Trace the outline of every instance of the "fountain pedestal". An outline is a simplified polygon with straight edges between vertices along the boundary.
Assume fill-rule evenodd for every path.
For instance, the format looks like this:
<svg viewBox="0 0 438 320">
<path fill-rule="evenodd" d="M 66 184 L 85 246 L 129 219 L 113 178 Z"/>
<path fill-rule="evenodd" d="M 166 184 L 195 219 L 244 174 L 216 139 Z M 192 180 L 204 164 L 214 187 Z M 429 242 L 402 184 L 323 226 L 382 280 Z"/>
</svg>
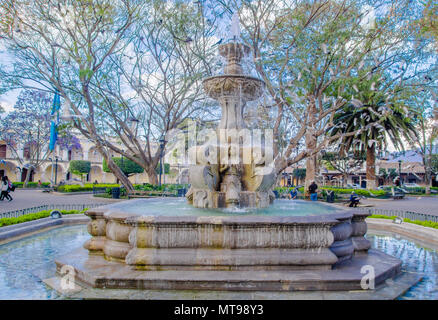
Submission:
<svg viewBox="0 0 438 320">
<path fill-rule="evenodd" d="M 401 261 L 377 251 L 368 251 L 370 244 L 364 237 L 366 230 L 366 214 L 355 211 L 342 211 L 323 215 L 289 216 L 234 215 L 224 212 L 224 216 L 181 215 L 176 211 L 171 217 L 148 211 L 149 200 L 143 200 L 144 204 L 130 213 L 123 204 L 118 208 L 107 206 L 90 210 L 86 213 L 91 219 L 88 230 L 93 237 L 85 244 L 88 254 L 83 249 L 57 261 L 58 271 L 68 264 L 75 269 L 77 279 L 94 287 L 105 288 L 230 290 L 292 291 L 297 290 L 361 290 L 364 266 L 374 268 L 375 286 L 400 272 Z M 265 155 L 273 152 L 268 147 L 256 146 L 242 140 L 239 131 L 245 130 L 242 114 L 246 102 L 261 96 L 264 84 L 262 80 L 242 74 L 241 59 L 249 53 L 249 48 L 239 42 L 233 41 L 219 47 L 220 54 L 228 60 L 222 75 L 204 79 L 204 88 L 209 95 L 219 101 L 222 107 L 222 115 L 218 136 L 227 138 L 190 149 L 191 155 L 202 155 L 190 169 L 191 188 L 187 195 L 189 202 L 200 208 L 243 207 L 265 208 L 275 199 L 271 190 L 276 177 Z M 245 150 L 251 153 L 245 157 Z M 221 151 L 210 153 L 214 149 Z M 155 210 L 170 210 L 163 208 Z"/>
<path fill-rule="evenodd" d="M 366 239 L 360 236 L 363 230 L 356 232 L 356 223 L 362 224 L 366 215 L 354 212 L 340 212 L 317 216 L 205 216 L 146 216 L 117 211 L 108 206 L 89 210 L 86 214 L 91 217 L 89 232 L 94 236 L 84 245 L 89 251 L 81 249 L 56 260 L 58 273 L 66 266 L 74 268 L 76 280 L 80 283 L 99 288 L 163 289 L 168 290 L 212 290 L 241 291 L 360 290 L 363 276 L 362 270 L 365 266 L 374 268 L 376 286 L 399 273 L 401 269 L 401 261 L 375 250 L 368 251 L 364 246 L 358 247 L 352 245 L 352 241 L 365 243 Z"/>
<path fill-rule="evenodd" d="M 219 141 L 215 144 L 206 145 L 189 150 L 194 159 L 199 152 L 208 153 L 213 147 L 220 156 L 206 161 L 199 161 L 189 169 L 192 186 L 188 193 L 187 197 L 193 206 L 203 208 L 232 207 L 248 207 L 263 208 L 268 206 L 274 201 L 274 196 L 271 190 L 276 178 L 272 165 L 266 159 L 260 160 L 256 153 L 260 156 L 269 152 L 268 147 L 257 146 L 251 143 L 250 132 L 246 127 L 243 118 L 243 113 L 246 102 L 254 100 L 260 97 L 264 88 L 264 82 L 260 79 L 243 74 L 241 63 L 242 59 L 250 53 L 250 48 L 236 40 L 219 46 L 219 52 L 226 60 L 224 74 L 207 78 L 203 80 L 204 89 L 209 96 L 219 101 L 222 109 L 222 114 L 217 136 Z"/>
</svg>

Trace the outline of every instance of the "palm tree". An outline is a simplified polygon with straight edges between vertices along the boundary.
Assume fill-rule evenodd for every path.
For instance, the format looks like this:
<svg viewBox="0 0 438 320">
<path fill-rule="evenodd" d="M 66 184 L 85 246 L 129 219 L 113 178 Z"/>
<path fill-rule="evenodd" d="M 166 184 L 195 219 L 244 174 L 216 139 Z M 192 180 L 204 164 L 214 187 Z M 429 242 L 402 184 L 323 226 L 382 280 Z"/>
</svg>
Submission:
<svg viewBox="0 0 438 320">
<path fill-rule="evenodd" d="M 388 146 L 388 139 L 398 149 L 403 149 L 403 138 L 409 141 L 417 136 L 413 122 L 410 116 L 410 110 L 404 103 L 404 96 L 407 92 L 402 88 L 393 88 L 389 93 L 387 88 L 375 89 L 378 88 L 378 80 L 374 77 L 370 80 L 365 80 L 353 86 L 357 98 L 353 98 L 350 103 L 336 113 L 333 120 L 334 126 L 329 131 L 330 135 L 351 133 L 360 130 L 357 134 L 348 136 L 343 136 L 337 141 L 341 144 L 339 150 L 341 154 L 347 154 L 350 150 L 355 151 L 366 152 L 366 171 L 367 189 L 373 189 L 376 185 L 376 172 L 375 168 L 376 154 L 376 149 L 382 149 Z"/>
</svg>

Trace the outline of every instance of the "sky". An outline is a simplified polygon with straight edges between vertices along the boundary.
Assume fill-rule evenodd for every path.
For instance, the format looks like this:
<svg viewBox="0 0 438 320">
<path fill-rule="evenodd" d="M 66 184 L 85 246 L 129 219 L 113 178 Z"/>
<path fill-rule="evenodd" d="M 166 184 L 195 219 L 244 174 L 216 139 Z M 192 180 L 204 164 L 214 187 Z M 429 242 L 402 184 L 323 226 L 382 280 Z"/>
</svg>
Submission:
<svg viewBox="0 0 438 320">
<path fill-rule="evenodd" d="M 14 105 L 19 94 L 21 90 L 14 90 L 0 96 L 0 105 L 4 108 L 6 112 L 12 111 Z M 0 60 L 2 64 L 12 62 L 13 57 L 7 54 L 4 47 L 0 40 Z M 374 12 L 371 7 L 363 9 L 366 10 L 370 10 L 370 16 L 368 22 L 371 23 L 374 21 Z M 389 143 L 389 151 L 394 151 L 395 149 L 391 143 Z M 229 32 L 224 30 L 227 28 L 218 28 L 224 32 L 228 33 Z M 219 34 L 218 37 L 224 36 L 224 34 Z M 234 29 L 238 28 L 235 25 Z"/>
</svg>

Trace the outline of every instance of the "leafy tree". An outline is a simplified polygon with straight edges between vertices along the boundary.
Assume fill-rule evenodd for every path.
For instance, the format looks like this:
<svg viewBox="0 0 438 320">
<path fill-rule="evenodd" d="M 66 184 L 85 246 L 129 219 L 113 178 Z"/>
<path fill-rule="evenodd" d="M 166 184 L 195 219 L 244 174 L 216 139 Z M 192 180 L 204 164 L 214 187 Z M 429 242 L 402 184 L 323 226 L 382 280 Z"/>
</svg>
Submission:
<svg viewBox="0 0 438 320">
<path fill-rule="evenodd" d="M 128 177 L 131 175 L 144 172 L 144 170 L 141 166 L 129 159 L 118 157 L 113 157 L 112 159 L 117 166 L 121 169 L 124 174 Z M 109 168 L 105 159 L 103 159 L 103 171 L 106 172 L 112 172 Z"/>
<path fill-rule="evenodd" d="M 379 168 L 379 171 L 378 176 L 379 176 L 384 179 L 384 183 L 387 183 L 388 180 L 390 180 L 390 184 L 392 184 L 392 182 L 397 176 L 398 178 L 398 173 L 396 169 L 394 168 L 384 169 L 386 168 Z"/>
<path fill-rule="evenodd" d="M 22 90 L 19 95 L 12 111 L 3 118 L 0 124 L 0 139 L 6 141 L 7 146 L 22 167 L 26 166 L 28 168 L 25 182 L 26 186 L 30 178 L 31 171 L 39 168 L 43 162 L 47 160 L 51 153 L 49 149 L 50 135 L 51 110 L 53 97 L 50 93 L 39 90 Z M 60 127 L 60 135 L 67 139 L 60 148 L 69 148 L 71 140 L 78 139 L 73 137 L 69 129 Z"/>
<path fill-rule="evenodd" d="M 96 99 L 96 83 L 108 74 L 104 67 L 110 56 L 121 49 L 123 40 L 134 23 L 140 16 L 140 9 L 147 2 L 132 0 L 80 0 L 76 1 L 38 0 L 31 1 L 21 0 L 3 0 L 0 4 L 0 29 L 2 42 L 8 54 L 15 56 L 12 63 L 0 63 L 0 76 L 2 89 L 12 90 L 18 88 L 44 88 L 51 93 L 58 92 L 63 100 L 64 114 L 83 135 L 95 144 L 97 149 L 107 161 L 112 171 L 129 190 L 133 190 L 132 184 L 111 159 L 111 152 L 106 145 L 105 137 L 100 130 L 97 111 L 102 99 Z"/>
<path fill-rule="evenodd" d="M 424 1 L 418 1 L 424 4 L 423 10 L 423 14 L 421 18 L 414 21 L 413 28 L 420 28 L 419 36 L 424 37 L 428 37 L 434 39 L 435 45 L 438 50 L 438 18 L 437 20 L 438 14 L 438 3 L 434 0 L 426 0 Z"/>
<path fill-rule="evenodd" d="M 335 125 L 328 133 L 333 136 L 342 133 L 356 132 L 361 128 L 366 129 L 357 134 L 350 136 L 345 136 L 337 141 L 340 147 L 340 154 L 345 154 L 349 151 L 362 152 L 366 153 L 366 171 L 367 189 L 373 189 L 376 185 L 376 173 L 375 169 L 376 153 L 376 149 L 381 149 L 387 145 L 387 137 L 391 141 L 394 146 L 399 149 L 404 149 L 403 138 L 410 141 L 416 138 L 416 132 L 414 124 L 412 120 L 414 112 L 410 111 L 406 105 L 405 99 L 406 91 L 402 88 L 397 86 L 387 91 L 380 86 L 380 75 L 375 75 L 369 80 L 365 80 L 355 84 L 356 98 L 353 102 L 338 110 L 334 117 L 333 121 Z"/>
<path fill-rule="evenodd" d="M 91 163 L 90 161 L 82 160 L 71 160 L 69 166 L 69 171 L 72 173 L 81 177 L 81 181 L 83 181 L 83 176 L 90 173 L 91 167 Z"/>
<path fill-rule="evenodd" d="M 140 14 L 141 18 L 133 27 L 121 50 L 110 59 L 104 66 L 108 76 L 96 82 L 96 91 L 101 101 L 99 111 L 102 126 L 116 134 L 123 147 L 108 139 L 106 146 L 115 152 L 137 163 L 144 168 L 152 184 L 158 184 L 156 169 L 160 158 L 160 138 L 166 137 L 164 144 L 166 148 L 170 139 L 168 133 L 176 128 L 188 118 L 204 118 L 208 116 L 202 84 L 202 79 L 211 72 L 211 65 L 216 55 L 217 49 L 213 36 L 216 28 L 214 15 L 207 22 L 202 5 L 187 2 L 177 2 L 149 1 Z M 125 90 L 131 90 L 128 96 Z"/>
<path fill-rule="evenodd" d="M 355 132 L 346 132 L 338 131 L 334 136 L 325 136 L 326 131 L 333 127 L 333 118 L 335 113 L 353 100 L 351 92 L 347 95 L 349 82 L 358 82 L 369 77 L 373 72 L 386 69 L 395 64 L 403 57 L 408 60 L 417 54 L 408 46 L 403 46 L 416 32 L 407 27 L 405 22 L 412 17 L 415 4 L 410 0 L 394 1 L 385 0 L 371 1 L 359 1 L 355 0 L 339 1 L 328 0 L 314 1 L 297 0 L 293 1 L 261 0 L 228 1 L 222 0 L 222 4 L 234 12 L 238 11 L 242 22 L 243 30 L 242 38 L 252 50 L 254 62 L 258 73 L 266 83 L 268 95 L 266 106 L 270 108 L 270 127 L 273 128 L 275 163 L 277 173 L 283 171 L 286 167 L 305 159 L 307 171 L 306 184 L 315 179 L 317 168 L 317 154 L 330 143 L 338 139 L 340 135 L 354 136 Z M 304 142 L 304 146 L 297 155 L 292 155 L 298 144 Z M 379 10 L 384 7 L 391 10 Z M 359 133 L 362 128 L 355 128 Z M 373 11 L 376 17 L 372 19 Z"/>
<path fill-rule="evenodd" d="M 431 164 L 432 171 L 437 177 L 438 175 L 438 154 L 433 154 L 431 158 L 432 158 L 432 166 Z"/>
<path fill-rule="evenodd" d="M 164 172 L 161 173 L 163 174 L 169 174 L 170 170 L 170 164 L 168 163 L 164 163 L 163 166 Z M 161 170 L 160 169 L 160 165 L 158 164 L 156 168 L 156 173 L 159 174 Z"/>
<path fill-rule="evenodd" d="M 331 167 L 335 170 L 342 174 L 343 178 L 342 181 L 344 186 L 347 184 L 348 176 L 352 174 L 362 167 L 363 162 L 365 161 L 365 157 L 363 153 L 358 152 L 349 154 L 341 154 L 338 152 L 324 152 L 321 157 L 325 164 Z"/>
<path fill-rule="evenodd" d="M 428 90 L 422 89 L 409 100 L 412 108 L 416 110 L 415 125 L 418 135 L 418 139 L 408 141 L 411 147 L 415 152 L 421 156 L 423 165 L 425 172 L 425 176 L 424 180 L 426 185 L 426 194 L 430 193 L 430 187 L 432 182 L 433 164 L 433 156 L 438 147 L 438 132 L 433 117 L 433 104 L 438 102 L 433 102 L 433 96 L 431 93 L 433 89 Z"/>
</svg>

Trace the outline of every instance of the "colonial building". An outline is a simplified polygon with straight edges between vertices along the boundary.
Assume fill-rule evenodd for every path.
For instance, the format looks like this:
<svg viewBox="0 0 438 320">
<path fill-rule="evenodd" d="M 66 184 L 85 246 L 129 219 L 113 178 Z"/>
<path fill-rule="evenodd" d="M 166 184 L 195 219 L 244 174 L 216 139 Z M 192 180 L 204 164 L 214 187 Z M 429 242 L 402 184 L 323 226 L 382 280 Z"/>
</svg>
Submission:
<svg viewBox="0 0 438 320">
<path fill-rule="evenodd" d="M 376 162 L 376 172 L 378 185 L 392 185 L 394 177 L 391 176 L 390 172 L 397 177 L 400 175 L 403 183 L 415 183 L 421 186 L 425 186 L 425 171 L 421 157 L 417 152 L 410 150 L 410 151 L 394 153 L 379 157 Z M 344 186 L 347 184 L 354 184 L 359 185 L 364 188 L 366 187 L 366 163 L 364 162 L 361 167 L 345 175 L 336 170 L 331 170 L 322 165 L 316 182 L 322 185 L 337 186 Z M 284 170 L 279 180 L 279 185 L 283 186 L 287 186 L 304 184 L 303 176 L 296 176 L 297 168 L 304 169 L 303 165 L 293 167 L 289 167 Z M 436 172 L 432 174 L 432 185 L 438 187 L 437 174 Z M 435 154 L 438 150 L 438 147 L 435 145 Z M 387 173 L 384 175 L 380 173 L 385 172 Z"/>
<path fill-rule="evenodd" d="M 7 145 L 5 141 L 0 140 L 0 177 L 7 176 L 13 181 L 21 182 L 25 181 L 28 170 L 32 170 L 30 177 L 30 181 L 50 182 L 52 178 L 57 183 L 62 181 L 68 184 L 80 182 L 80 177 L 73 175 L 69 170 L 69 164 L 71 160 L 85 160 L 91 162 L 91 168 L 90 173 L 85 177 L 86 182 L 111 183 L 116 183 L 117 179 L 113 174 L 104 172 L 102 166 L 103 162 L 103 158 L 92 143 L 84 138 L 79 138 L 80 142 L 80 149 L 65 150 L 56 145 L 54 152 L 37 169 L 30 169 L 30 165 L 25 160 L 30 158 L 26 154 L 26 148 L 23 147 L 18 150 L 19 159 L 14 154 Z M 172 163 L 172 157 L 164 156 L 164 163 L 170 163 L 170 172 L 163 177 L 162 183 L 185 183 L 186 181 L 184 166 Z M 134 175 L 129 178 L 133 184 L 140 184 L 150 182 L 145 171 L 144 173 Z M 23 158 L 24 165 L 18 160 Z M 115 154 L 113 156 L 121 156 Z"/>
</svg>

